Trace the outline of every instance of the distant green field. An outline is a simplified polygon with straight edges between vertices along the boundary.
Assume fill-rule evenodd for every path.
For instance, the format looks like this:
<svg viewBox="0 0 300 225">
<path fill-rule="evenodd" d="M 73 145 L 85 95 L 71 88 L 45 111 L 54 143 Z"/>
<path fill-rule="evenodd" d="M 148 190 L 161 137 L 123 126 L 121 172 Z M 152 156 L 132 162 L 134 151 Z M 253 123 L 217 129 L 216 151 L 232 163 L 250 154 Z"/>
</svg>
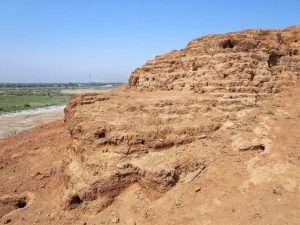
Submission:
<svg viewBox="0 0 300 225">
<path fill-rule="evenodd" d="M 27 109 L 31 109 L 48 106 L 57 105 L 61 105 L 66 104 L 71 94 L 64 90 L 89 89 L 103 89 L 106 85 L 114 86 L 121 85 L 118 83 L 112 83 L 108 84 L 102 83 L 70 83 L 62 84 L 64 83 L 56 84 L 57 83 L 51 84 L 10 84 L 0 83 L 0 113 L 13 112 L 22 110 Z"/>
<path fill-rule="evenodd" d="M 69 96 L 61 94 L 59 88 L 45 87 L 12 87 L 0 86 L 0 113 L 18 111 L 26 109 L 31 109 L 48 106 L 65 104 L 67 101 Z"/>
<path fill-rule="evenodd" d="M 64 95 L 56 96 L 34 95 L 0 95 L 0 112 L 9 112 L 18 111 L 26 109 L 30 109 L 54 105 L 61 105 L 66 103 L 68 98 L 68 96 L 62 96 Z"/>
</svg>

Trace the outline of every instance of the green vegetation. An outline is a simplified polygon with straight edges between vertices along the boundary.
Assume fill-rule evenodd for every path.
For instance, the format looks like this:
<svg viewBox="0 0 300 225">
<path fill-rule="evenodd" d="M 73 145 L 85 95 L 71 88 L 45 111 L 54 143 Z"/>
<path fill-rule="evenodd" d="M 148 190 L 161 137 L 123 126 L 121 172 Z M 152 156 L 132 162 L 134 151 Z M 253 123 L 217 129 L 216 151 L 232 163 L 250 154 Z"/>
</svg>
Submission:
<svg viewBox="0 0 300 225">
<path fill-rule="evenodd" d="M 0 84 L 0 113 L 20 111 L 26 109 L 31 109 L 48 106 L 57 105 L 64 105 L 68 100 L 70 94 L 63 92 L 64 90 L 85 89 L 102 89 L 107 88 L 107 85 L 114 86 L 120 84 L 87 83 L 89 84 L 75 83 L 68 84 Z"/>
<path fill-rule="evenodd" d="M 267 115 L 273 115 L 271 116 L 275 115 L 275 113 L 271 111 L 266 112 Z"/>
<path fill-rule="evenodd" d="M 62 105 L 66 103 L 68 98 L 68 96 L 51 96 L 31 95 L 25 95 L 21 96 L 15 95 L 0 95 L 0 112 L 11 112 L 16 111 L 41 107 L 55 105 Z"/>
<path fill-rule="evenodd" d="M 5 87 L 0 87 L 0 112 L 11 112 L 18 111 L 26 109 L 30 109 L 54 105 L 62 105 L 66 103 L 69 96 L 61 94 L 59 89 L 54 88 L 30 87 L 19 88 Z"/>
</svg>

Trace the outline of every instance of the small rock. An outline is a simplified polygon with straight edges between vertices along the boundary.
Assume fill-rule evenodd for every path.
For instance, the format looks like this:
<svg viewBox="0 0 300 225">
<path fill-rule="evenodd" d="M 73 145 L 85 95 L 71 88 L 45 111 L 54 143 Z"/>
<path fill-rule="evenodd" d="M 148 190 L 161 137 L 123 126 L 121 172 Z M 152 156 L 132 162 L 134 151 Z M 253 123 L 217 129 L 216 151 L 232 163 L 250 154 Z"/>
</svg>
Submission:
<svg viewBox="0 0 300 225">
<path fill-rule="evenodd" d="M 183 203 L 182 200 L 178 199 L 180 200 L 176 200 L 175 205 L 178 209 L 179 208 L 183 207 Z"/>
<path fill-rule="evenodd" d="M 190 173 L 186 176 L 182 182 L 184 183 L 188 183 L 191 182 L 197 178 L 206 168 L 205 164 L 204 166 L 203 164 L 200 168 Z"/>
<path fill-rule="evenodd" d="M 276 187 L 274 187 L 272 192 L 274 193 L 272 194 L 278 195 L 282 195 L 282 190 L 281 192 L 280 188 Z"/>
<path fill-rule="evenodd" d="M 265 150 L 265 145 L 263 144 L 245 144 L 239 147 L 239 151 L 245 152 L 246 151 L 255 151 L 260 152 Z"/>
<path fill-rule="evenodd" d="M 201 187 L 197 187 L 195 190 L 195 192 L 199 192 L 203 189 Z"/>
<path fill-rule="evenodd" d="M 33 174 L 32 177 L 34 177 L 42 175 L 42 173 L 41 172 L 37 172 Z"/>
<path fill-rule="evenodd" d="M 120 219 L 116 216 L 115 215 L 112 219 L 112 223 L 116 223 L 116 224 L 120 222 Z"/>
<path fill-rule="evenodd" d="M 205 135 L 201 135 L 197 138 L 200 140 L 200 139 L 204 139 L 207 138 L 207 135 L 203 134 Z"/>
</svg>

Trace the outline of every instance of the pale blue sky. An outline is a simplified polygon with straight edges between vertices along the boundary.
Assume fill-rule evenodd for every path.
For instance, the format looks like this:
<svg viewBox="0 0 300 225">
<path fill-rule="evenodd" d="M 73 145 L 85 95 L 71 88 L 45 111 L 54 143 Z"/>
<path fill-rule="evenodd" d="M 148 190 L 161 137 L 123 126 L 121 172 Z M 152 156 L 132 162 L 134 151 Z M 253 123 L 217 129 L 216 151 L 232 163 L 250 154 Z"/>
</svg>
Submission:
<svg viewBox="0 0 300 225">
<path fill-rule="evenodd" d="M 279 28 L 300 23 L 300 0 L 250 0 L 246 1 L 236 0 L 212 0 L 208 1 L 186 0 L 110 0 L 104 1 L 86 0 L 0 0 L 0 82 L 65 82 L 88 81 L 90 73 L 93 81 L 106 82 L 126 81 L 132 70 L 154 56 L 173 49 L 184 47 L 189 40 L 210 33 L 218 33 L 249 28 Z"/>
</svg>

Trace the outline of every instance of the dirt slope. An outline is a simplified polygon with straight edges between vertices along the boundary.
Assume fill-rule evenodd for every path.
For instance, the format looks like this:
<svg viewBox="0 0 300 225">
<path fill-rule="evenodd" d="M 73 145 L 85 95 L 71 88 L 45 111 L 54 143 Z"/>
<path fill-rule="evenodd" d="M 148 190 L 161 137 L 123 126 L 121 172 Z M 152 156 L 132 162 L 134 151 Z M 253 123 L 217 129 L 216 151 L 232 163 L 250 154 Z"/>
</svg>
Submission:
<svg viewBox="0 0 300 225">
<path fill-rule="evenodd" d="M 128 85 L 107 93 L 82 95 L 71 99 L 65 111 L 65 124 L 59 122 L 35 129 L 1 141 L 1 177 L 0 222 L 12 224 L 78 224 L 171 225 L 226 224 L 235 225 L 246 224 L 265 225 L 300 224 L 300 151 L 299 147 L 300 137 L 300 88 L 299 77 L 300 57 L 299 52 L 300 30 L 297 26 L 282 30 L 261 31 L 252 30 L 222 35 L 209 36 L 194 40 L 184 49 L 161 56 L 147 63 L 132 74 Z"/>
<path fill-rule="evenodd" d="M 70 138 L 65 129 L 62 120 L 44 125 L 5 139 L 0 139 L 0 184 L 0 215 L 2 224 L 61 224 L 57 221 L 59 217 L 53 218 L 53 213 L 60 212 L 62 207 L 59 207 L 63 191 L 62 168 L 62 161 L 65 157 L 66 149 L 70 142 Z M 50 223 L 53 219 L 57 222 Z"/>
</svg>

